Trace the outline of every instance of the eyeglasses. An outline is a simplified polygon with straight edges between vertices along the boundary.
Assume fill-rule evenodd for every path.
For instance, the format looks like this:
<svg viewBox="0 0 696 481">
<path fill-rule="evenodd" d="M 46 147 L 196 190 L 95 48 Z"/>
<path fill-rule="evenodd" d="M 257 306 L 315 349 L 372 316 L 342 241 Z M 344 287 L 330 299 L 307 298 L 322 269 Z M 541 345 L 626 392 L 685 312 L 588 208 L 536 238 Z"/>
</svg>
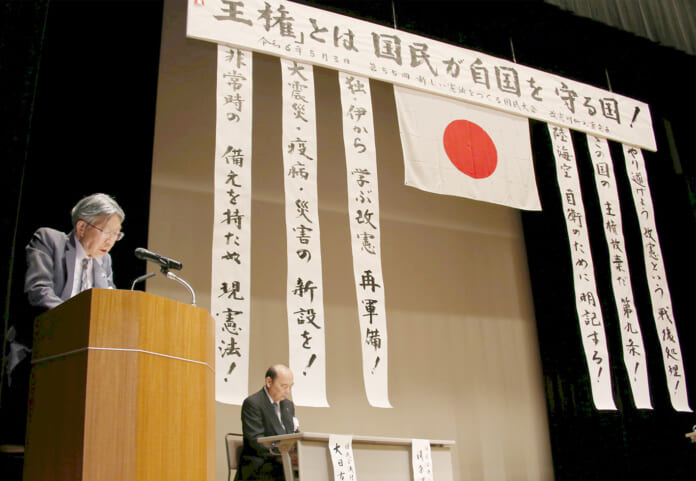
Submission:
<svg viewBox="0 0 696 481">
<path fill-rule="evenodd" d="M 83 220 L 87 225 L 88 225 L 99 231 L 105 236 L 114 239 L 114 241 L 118 241 L 122 239 L 125 235 L 124 232 L 108 232 L 88 222 Z"/>
</svg>

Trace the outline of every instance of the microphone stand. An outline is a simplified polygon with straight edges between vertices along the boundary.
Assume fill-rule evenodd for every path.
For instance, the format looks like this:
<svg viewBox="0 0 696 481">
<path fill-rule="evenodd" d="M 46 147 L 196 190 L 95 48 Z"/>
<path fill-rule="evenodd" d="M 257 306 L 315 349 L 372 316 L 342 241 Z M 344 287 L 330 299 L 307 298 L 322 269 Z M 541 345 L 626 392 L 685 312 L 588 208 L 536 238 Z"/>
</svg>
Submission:
<svg viewBox="0 0 696 481">
<path fill-rule="evenodd" d="M 185 286 L 189 291 L 192 297 L 191 305 L 196 306 L 196 300 L 195 293 L 192 287 L 184 280 L 173 273 L 169 271 L 168 267 L 162 266 L 161 270 L 162 274 L 168 278 L 176 281 Z"/>
<path fill-rule="evenodd" d="M 143 281 L 155 276 L 156 274 L 152 272 L 140 276 L 136 278 L 133 282 L 131 286 L 131 290 L 134 290 L 136 284 Z"/>
</svg>

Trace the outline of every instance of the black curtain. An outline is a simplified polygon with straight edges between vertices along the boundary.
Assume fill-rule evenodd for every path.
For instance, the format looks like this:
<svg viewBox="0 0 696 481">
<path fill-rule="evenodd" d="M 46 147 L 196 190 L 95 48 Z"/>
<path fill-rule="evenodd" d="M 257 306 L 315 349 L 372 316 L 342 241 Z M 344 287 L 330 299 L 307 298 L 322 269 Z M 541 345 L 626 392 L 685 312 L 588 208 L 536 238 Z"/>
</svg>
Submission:
<svg viewBox="0 0 696 481">
<path fill-rule="evenodd" d="M 624 166 L 621 146 L 612 142 L 610 146 L 619 189 L 627 252 L 636 306 L 643 337 L 642 352 L 647 360 L 653 410 L 635 409 L 623 360 L 620 327 L 613 296 L 608 254 L 585 134 L 574 133 L 573 138 L 580 176 L 598 291 L 609 348 L 613 393 L 618 411 L 597 411 L 593 405 L 589 379 L 575 305 L 572 264 L 560 193 L 555 178 L 555 162 L 546 123 L 532 122 L 533 146 L 538 186 L 542 200 L 543 212 L 523 212 L 523 223 L 536 315 L 556 480 L 627 479 L 689 480 L 696 474 L 696 451 L 684 437 L 694 423 L 694 413 L 677 413 L 671 406 L 657 330 L 654 325 L 643 259 L 641 235 Z M 675 322 L 681 343 L 684 379 L 687 384 L 692 407 L 695 399 L 694 344 L 694 220 L 682 178 L 674 173 L 669 156 L 644 152 L 660 238 L 673 304 Z"/>
<path fill-rule="evenodd" d="M 67 232 L 71 230 L 70 210 L 79 199 L 94 192 L 105 192 L 115 197 L 126 213 L 123 229 L 126 235 L 113 249 L 116 285 L 127 289 L 135 277 L 145 272 L 145 265 L 132 255 L 136 247 L 147 245 L 147 239 L 156 94 L 163 0 L 99 1 L 42 0 L 29 2 L 10 0 L 2 3 L 1 64 L 3 86 L 1 102 L 5 121 L 2 137 L 3 176 L 0 248 L 4 259 L 0 279 L 4 304 L 4 327 L 16 326 L 19 341 L 31 347 L 32 316 L 37 312 L 28 309 L 23 293 L 24 247 L 35 229 L 46 226 Z M 13 383 L 10 387 L 4 374 L 0 399 L 0 443 L 23 444 L 28 363 L 24 362 L 12 377 Z"/>
</svg>

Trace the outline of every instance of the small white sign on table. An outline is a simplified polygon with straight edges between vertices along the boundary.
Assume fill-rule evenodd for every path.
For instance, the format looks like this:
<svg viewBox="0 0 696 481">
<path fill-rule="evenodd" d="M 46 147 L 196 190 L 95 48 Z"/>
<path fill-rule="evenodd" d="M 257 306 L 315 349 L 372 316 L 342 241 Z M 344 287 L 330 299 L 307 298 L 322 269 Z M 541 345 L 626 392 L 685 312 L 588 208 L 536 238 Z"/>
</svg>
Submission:
<svg viewBox="0 0 696 481">
<path fill-rule="evenodd" d="M 431 452 L 430 441 L 422 439 L 413 439 L 412 444 L 412 456 L 413 478 L 414 481 L 434 481 L 433 472 L 433 465 Z"/>
<path fill-rule="evenodd" d="M 352 445 L 352 435 L 338 435 L 332 434 L 329 438 L 328 446 L 330 451 L 333 467 L 334 477 L 334 481 L 357 481 Z"/>
</svg>

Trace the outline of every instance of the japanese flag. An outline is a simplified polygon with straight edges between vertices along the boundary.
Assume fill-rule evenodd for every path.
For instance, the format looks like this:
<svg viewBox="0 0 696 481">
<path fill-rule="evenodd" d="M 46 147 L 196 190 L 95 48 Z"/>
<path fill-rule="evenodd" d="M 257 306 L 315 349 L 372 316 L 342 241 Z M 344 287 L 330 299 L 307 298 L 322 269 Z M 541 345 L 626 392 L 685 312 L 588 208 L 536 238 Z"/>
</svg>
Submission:
<svg viewBox="0 0 696 481">
<path fill-rule="evenodd" d="M 541 210 L 536 184 L 531 151 L 528 120 L 522 117 L 448 98 L 401 87 L 394 86 L 398 118 L 405 165 L 405 184 L 429 192 L 464 197 L 526 210 Z"/>
</svg>

